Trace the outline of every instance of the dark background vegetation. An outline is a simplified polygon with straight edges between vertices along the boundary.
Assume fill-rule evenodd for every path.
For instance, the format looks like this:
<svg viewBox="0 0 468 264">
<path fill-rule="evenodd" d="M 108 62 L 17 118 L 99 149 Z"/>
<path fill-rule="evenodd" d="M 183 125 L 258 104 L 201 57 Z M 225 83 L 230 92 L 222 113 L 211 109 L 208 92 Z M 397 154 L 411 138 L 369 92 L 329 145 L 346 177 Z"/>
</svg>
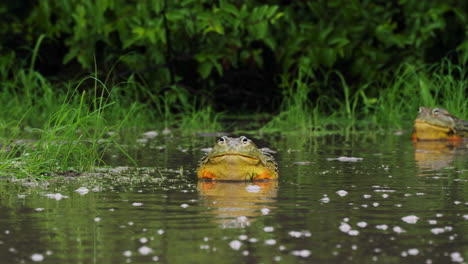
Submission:
<svg viewBox="0 0 468 264">
<path fill-rule="evenodd" d="M 386 82 L 403 63 L 420 64 L 435 63 L 446 57 L 455 65 L 465 64 L 468 50 L 467 29 L 468 1 L 426 0 L 373 1 L 341 0 L 292 1 L 282 0 L 258 1 L 222 0 L 218 1 L 164 0 L 96 0 L 28 1 L 1 1 L 0 6 L 0 73 L 2 80 L 11 79 L 18 69 L 29 67 L 33 48 L 40 36 L 45 35 L 38 52 L 34 69 L 53 82 L 76 80 L 97 71 L 99 78 L 111 85 L 131 81 L 141 84 L 119 91 L 124 96 L 150 105 L 155 104 L 154 96 L 170 97 L 183 95 L 199 98 L 198 103 L 212 105 L 216 111 L 249 112 L 256 111 L 277 112 L 288 81 L 297 77 L 300 68 L 308 68 L 314 77 L 310 80 L 312 89 L 308 96 L 312 103 L 319 98 L 334 98 L 337 103 L 346 95 L 334 85 L 341 81 L 338 75 L 330 75 L 338 71 L 346 81 L 351 93 L 366 84 L 373 84 L 366 92 L 368 97 L 378 97 Z M 332 104 L 324 111 L 332 111 Z M 66 89 L 60 85 L 54 89 Z"/>
</svg>

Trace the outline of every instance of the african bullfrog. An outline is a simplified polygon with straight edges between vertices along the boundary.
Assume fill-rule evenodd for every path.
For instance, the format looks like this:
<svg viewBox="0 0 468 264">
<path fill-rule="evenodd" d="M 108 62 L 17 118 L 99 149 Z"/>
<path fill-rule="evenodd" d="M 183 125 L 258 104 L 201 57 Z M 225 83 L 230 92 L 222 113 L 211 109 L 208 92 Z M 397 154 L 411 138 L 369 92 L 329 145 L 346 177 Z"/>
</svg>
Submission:
<svg viewBox="0 0 468 264">
<path fill-rule="evenodd" d="M 219 138 L 212 150 L 201 159 L 197 172 L 198 178 L 218 180 L 227 180 L 242 181 L 251 180 L 274 179 L 278 179 L 278 170 L 277 165 L 273 157 L 267 150 L 258 148 L 253 141 L 244 136 L 235 138 L 224 136 Z"/>
<path fill-rule="evenodd" d="M 424 140 L 446 140 L 459 141 L 468 136 L 468 122 L 453 116 L 446 109 L 440 108 L 435 108 L 419 107 L 419 113 L 414 122 L 413 141 Z"/>
</svg>

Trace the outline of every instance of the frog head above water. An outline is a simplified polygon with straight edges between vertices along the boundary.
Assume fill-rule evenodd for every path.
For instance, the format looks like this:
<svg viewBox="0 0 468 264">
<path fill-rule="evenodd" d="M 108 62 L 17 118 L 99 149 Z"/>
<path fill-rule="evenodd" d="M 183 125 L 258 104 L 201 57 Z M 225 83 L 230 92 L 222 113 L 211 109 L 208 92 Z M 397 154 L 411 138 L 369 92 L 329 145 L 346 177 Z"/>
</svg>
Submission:
<svg viewBox="0 0 468 264">
<path fill-rule="evenodd" d="M 218 180 L 227 180 L 242 181 L 249 180 L 278 179 L 278 174 L 277 165 L 272 155 L 265 150 L 257 147 L 253 141 L 243 136 L 236 138 L 222 136 L 217 142 L 210 152 L 200 161 L 197 172 L 198 178 Z"/>
<path fill-rule="evenodd" d="M 437 108 L 419 107 L 419 113 L 414 122 L 414 126 L 413 141 L 424 140 L 460 140 L 464 133 L 465 129 L 465 123 L 467 122 L 457 118 L 450 114 L 446 109 L 441 108 Z"/>
</svg>

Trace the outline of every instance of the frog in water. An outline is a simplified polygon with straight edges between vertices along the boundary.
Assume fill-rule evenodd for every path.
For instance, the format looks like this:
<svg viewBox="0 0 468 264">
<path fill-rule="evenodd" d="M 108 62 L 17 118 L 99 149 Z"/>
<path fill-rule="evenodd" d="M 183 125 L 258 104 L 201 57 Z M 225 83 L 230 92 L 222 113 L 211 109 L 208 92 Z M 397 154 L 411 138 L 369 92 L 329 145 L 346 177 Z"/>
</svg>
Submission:
<svg viewBox="0 0 468 264">
<path fill-rule="evenodd" d="M 424 140 L 443 140 L 460 141 L 468 136 L 468 121 L 463 120 L 455 117 L 445 109 L 441 108 L 435 108 L 419 107 L 419 113 L 414 122 L 413 141 Z"/>
<path fill-rule="evenodd" d="M 217 142 L 210 152 L 205 155 L 201 160 L 197 172 L 198 178 L 218 180 L 229 180 L 240 181 L 253 180 L 274 179 L 278 179 L 278 170 L 277 165 L 272 155 L 265 149 L 259 149 L 253 141 L 244 136 L 236 138 L 222 136 Z"/>
</svg>

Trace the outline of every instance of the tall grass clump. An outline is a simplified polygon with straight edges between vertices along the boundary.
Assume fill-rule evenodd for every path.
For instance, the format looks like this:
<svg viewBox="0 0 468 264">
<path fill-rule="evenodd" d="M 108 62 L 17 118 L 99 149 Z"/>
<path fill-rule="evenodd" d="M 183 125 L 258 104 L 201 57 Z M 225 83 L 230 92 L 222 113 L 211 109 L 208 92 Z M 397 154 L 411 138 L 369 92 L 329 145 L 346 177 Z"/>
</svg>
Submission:
<svg viewBox="0 0 468 264">
<path fill-rule="evenodd" d="M 454 65 L 448 60 L 444 60 L 440 66 L 436 67 L 432 75 L 435 85 L 440 88 L 437 94 L 436 100 L 436 104 L 440 104 L 440 106 L 447 108 L 451 113 L 468 120 L 468 98 L 467 100 L 468 74 L 466 65 Z"/>
<path fill-rule="evenodd" d="M 284 132 L 289 132 L 293 131 L 301 133 L 328 133 L 334 131 L 348 130 L 355 125 L 357 120 L 362 103 L 368 104 L 372 104 L 372 99 L 365 97 L 365 91 L 368 87 L 366 84 L 353 93 L 351 87 L 349 87 L 344 77 L 340 72 L 334 71 L 326 72 L 322 74 L 322 79 L 317 78 L 313 72 L 305 67 L 300 67 L 301 69 L 297 77 L 290 82 L 285 78 L 282 84 L 283 90 L 283 100 L 281 105 L 279 114 L 261 129 L 266 132 L 271 132 L 275 131 Z M 318 91 L 323 90 L 323 87 L 329 87 L 329 90 L 341 91 L 343 95 L 342 97 L 335 96 L 331 93 L 320 94 L 314 98 L 310 95 L 313 91 Z"/>
<path fill-rule="evenodd" d="M 312 89 L 310 85 L 310 72 L 306 72 L 302 68 L 299 72 L 299 76 L 291 81 L 289 77 L 284 77 L 282 82 L 283 94 L 283 100 L 280 107 L 280 110 L 277 116 L 273 117 L 271 121 L 261 128 L 261 131 L 268 132 L 294 132 L 292 131 L 301 132 L 309 132 L 317 128 L 318 120 L 318 108 L 313 106 L 309 98 L 309 94 Z"/>
<path fill-rule="evenodd" d="M 412 64 L 405 64 L 401 66 L 395 74 L 393 79 L 388 82 L 388 86 L 383 89 L 375 110 L 376 121 L 382 126 L 399 128 L 404 127 L 408 127 L 417 114 L 419 106 L 432 107 L 440 107 L 445 108 L 453 114 L 462 118 L 467 116 L 468 104 L 466 89 L 468 82 L 465 66 L 455 65 L 448 60 L 443 60 L 441 63 L 429 66 L 425 65 L 421 66 L 416 66 Z"/>
<path fill-rule="evenodd" d="M 187 108 L 184 113 L 182 113 L 179 127 L 183 133 L 200 132 L 218 132 L 222 130 L 222 126 L 219 120 L 223 113 L 216 113 L 210 105 L 197 107 L 195 104 L 188 109 Z"/>
<path fill-rule="evenodd" d="M 34 70 L 34 65 L 36 61 L 39 47 L 44 37 L 40 36 L 32 52 L 31 58 L 27 66 L 25 61 L 19 61 L 13 53 L 8 56 L 2 56 L 0 63 L 0 82 L 2 89 L 0 92 L 0 103 L 2 106 L 2 111 L 0 111 L 0 119 L 6 123 L 13 123 L 22 118 L 24 124 L 35 127 L 41 126 L 47 121 L 49 113 L 56 112 L 60 105 L 56 102 L 65 96 L 62 89 L 54 89 L 48 80 L 39 73 Z"/>
<path fill-rule="evenodd" d="M 323 132 L 361 130 L 395 128 L 393 129 L 410 128 L 420 106 L 445 108 L 454 115 L 466 119 L 468 114 L 468 103 L 467 96 L 468 76 L 465 66 L 452 64 L 449 60 L 445 59 L 438 64 L 417 66 L 413 64 L 403 64 L 393 73 L 385 72 L 380 78 L 369 83 L 351 87 L 347 83 L 343 74 L 334 70 L 323 74 L 319 81 L 310 71 L 300 71 L 297 78 L 290 83 L 283 81 L 283 102 L 280 109 L 280 113 L 261 129 L 266 132 L 276 131 L 285 132 L 291 131 L 306 132 L 315 132 L 319 130 Z M 309 94 L 314 91 L 323 91 L 324 86 L 329 87 L 332 93 L 322 93 L 313 98 Z"/>
<path fill-rule="evenodd" d="M 0 124 L 11 124 L 22 118 L 20 128 L 28 127 L 41 128 L 49 121 L 50 113 L 57 113 L 63 111 L 61 102 L 67 101 L 67 104 L 78 106 L 80 102 L 72 101 L 68 93 L 76 89 L 88 92 L 87 100 L 102 98 L 113 103 L 106 108 L 112 108 L 102 114 L 108 125 L 118 125 L 122 119 L 126 119 L 125 127 L 145 129 L 156 129 L 173 128 L 193 131 L 218 130 L 221 126 L 219 121 L 220 113 L 215 114 L 211 107 L 198 98 L 194 98 L 185 88 L 178 85 L 173 85 L 149 88 L 151 86 L 135 74 L 131 74 L 126 81 L 115 83 L 110 83 L 113 68 L 104 78 L 102 82 L 98 79 L 97 64 L 95 63 L 95 71 L 91 74 L 92 78 L 85 78 L 81 81 L 73 81 L 52 83 L 40 73 L 34 70 L 39 48 L 44 38 L 43 34 L 37 41 L 32 53 L 31 57 L 28 61 L 15 59 L 14 53 L 10 56 L 0 56 L 0 83 L 2 87 L 0 94 L 0 103 L 2 107 L 0 114 Z M 127 115 L 132 108 L 132 116 Z M 97 109 L 95 102 L 93 107 Z"/>
<path fill-rule="evenodd" d="M 155 109 L 155 114 L 161 118 L 165 128 L 176 128 L 180 129 L 182 133 L 193 132 L 218 131 L 223 127 L 219 121 L 223 113 L 215 113 L 211 106 L 206 103 L 204 99 L 194 96 L 178 85 L 172 85 L 164 88 L 153 96 L 153 102 Z"/>
<path fill-rule="evenodd" d="M 83 172 L 89 170 L 102 161 L 102 157 L 107 148 L 112 144 L 116 144 L 113 131 L 118 131 L 126 119 L 122 120 L 120 124 L 109 126 L 104 117 L 106 112 L 111 110 L 112 102 L 108 102 L 104 96 L 95 94 L 89 95 L 84 91 L 79 92 L 79 85 L 71 91 L 59 105 L 57 111 L 51 113 L 43 128 L 34 128 L 30 130 L 37 135 L 38 140 L 23 144 L 15 144 L 20 134 L 13 134 L 3 147 L 0 156 L 0 171 L 3 176 L 28 177 L 36 178 L 42 175 L 48 176 L 60 174 L 72 170 L 78 172 Z M 22 124 L 22 120 L 15 125 L 19 128 Z M 127 115 L 131 116 L 133 109 Z"/>
</svg>

